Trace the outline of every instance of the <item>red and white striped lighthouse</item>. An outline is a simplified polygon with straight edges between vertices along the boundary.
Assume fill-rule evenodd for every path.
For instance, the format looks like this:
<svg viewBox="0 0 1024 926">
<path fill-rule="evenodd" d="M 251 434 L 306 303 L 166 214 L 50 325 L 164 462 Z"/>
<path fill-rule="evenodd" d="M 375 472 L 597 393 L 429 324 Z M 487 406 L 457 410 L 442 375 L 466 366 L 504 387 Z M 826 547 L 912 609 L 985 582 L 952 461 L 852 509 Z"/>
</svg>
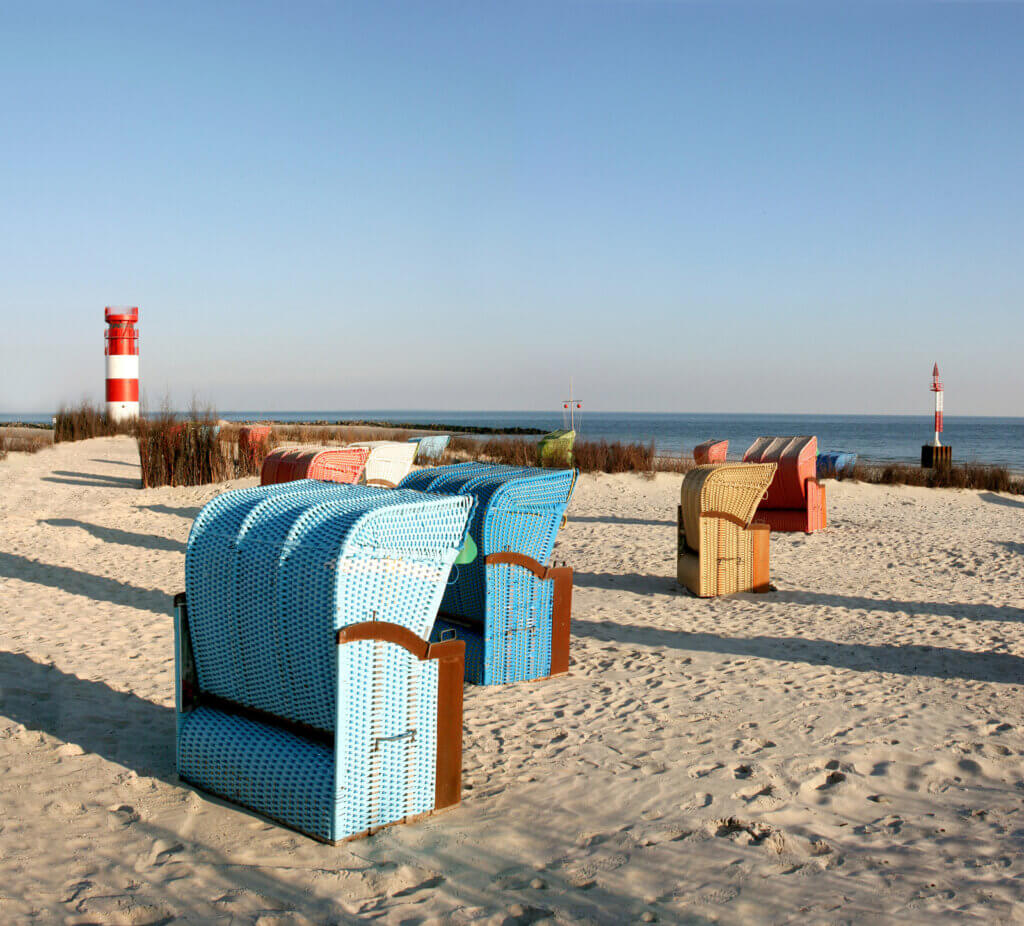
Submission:
<svg viewBox="0 0 1024 926">
<path fill-rule="evenodd" d="M 105 336 L 106 374 L 106 409 L 108 418 L 112 421 L 123 421 L 139 417 L 139 378 L 138 332 L 136 325 L 138 318 L 138 307 L 121 308 L 105 307 L 105 320 L 108 327 Z"/>
<path fill-rule="evenodd" d="M 943 384 L 940 378 L 939 370 L 936 362 L 933 367 L 932 382 L 930 389 L 935 395 L 935 405 L 934 434 L 933 447 L 941 447 L 939 436 L 943 429 Z"/>
</svg>

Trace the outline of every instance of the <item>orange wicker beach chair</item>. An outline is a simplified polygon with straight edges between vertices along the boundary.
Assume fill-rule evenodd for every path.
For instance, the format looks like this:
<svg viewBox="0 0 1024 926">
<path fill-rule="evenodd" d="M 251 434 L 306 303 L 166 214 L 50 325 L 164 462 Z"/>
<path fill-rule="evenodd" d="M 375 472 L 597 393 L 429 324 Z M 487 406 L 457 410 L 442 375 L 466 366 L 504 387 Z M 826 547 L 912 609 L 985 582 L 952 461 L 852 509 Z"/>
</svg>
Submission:
<svg viewBox="0 0 1024 926">
<path fill-rule="evenodd" d="M 693 454 L 696 464 L 721 463 L 727 462 L 726 461 L 729 440 L 710 440 L 697 445 L 694 449 Z"/>
<path fill-rule="evenodd" d="M 768 523 L 772 530 L 783 532 L 812 532 L 826 527 L 826 509 L 825 488 L 816 478 L 817 456 L 817 439 L 813 436 L 791 437 L 759 437 L 744 455 L 744 462 L 759 463 L 776 462 L 778 469 L 765 497 L 758 509 L 755 519 Z"/>
<path fill-rule="evenodd" d="M 261 472 L 261 486 L 305 479 L 315 479 L 320 481 L 351 484 L 359 481 L 370 452 L 368 448 L 360 447 L 326 448 L 286 447 L 272 450 L 264 460 Z"/>
<path fill-rule="evenodd" d="M 770 530 L 767 524 L 751 521 L 776 471 L 775 464 L 724 463 L 698 466 L 684 477 L 678 514 L 677 580 L 700 598 L 744 592 L 769 590 L 769 544 Z"/>
</svg>

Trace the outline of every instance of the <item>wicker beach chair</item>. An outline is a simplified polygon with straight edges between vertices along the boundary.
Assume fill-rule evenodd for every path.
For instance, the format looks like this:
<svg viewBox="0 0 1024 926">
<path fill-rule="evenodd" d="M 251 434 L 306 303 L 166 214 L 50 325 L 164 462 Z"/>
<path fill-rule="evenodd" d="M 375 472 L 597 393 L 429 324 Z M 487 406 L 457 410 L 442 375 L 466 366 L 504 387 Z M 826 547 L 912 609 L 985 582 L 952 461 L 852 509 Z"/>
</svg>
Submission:
<svg viewBox="0 0 1024 926">
<path fill-rule="evenodd" d="M 445 434 L 409 438 L 409 442 L 417 445 L 414 457 L 414 462 L 421 463 L 436 463 L 440 461 L 450 441 L 450 435 Z"/>
<path fill-rule="evenodd" d="M 694 449 L 693 454 L 694 459 L 697 464 L 720 463 L 726 462 L 728 446 L 728 440 L 709 440 L 697 445 Z"/>
<path fill-rule="evenodd" d="M 320 448 L 298 447 L 276 448 L 265 457 L 261 470 L 261 486 L 305 479 L 309 479 L 346 484 L 357 483 L 362 475 L 370 450 L 364 447 Z"/>
<path fill-rule="evenodd" d="M 817 453 L 816 468 L 816 475 L 818 479 L 829 478 L 835 478 L 844 474 L 853 469 L 857 459 L 857 454 L 852 452 L 827 451 Z"/>
<path fill-rule="evenodd" d="M 363 480 L 366 484 L 394 488 L 410 473 L 416 453 L 417 444 L 392 441 L 369 441 L 354 443 L 348 446 L 369 448 L 370 453 L 363 470 Z"/>
<path fill-rule="evenodd" d="M 541 466 L 568 467 L 572 466 L 572 455 L 576 434 L 575 430 L 555 430 L 543 436 L 539 442 L 539 458 Z"/>
<path fill-rule="evenodd" d="M 469 529 L 478 551 L 475 561 L 456 566 L 442 602 L 433 640 L 451 632 L 466 644 L 466 680 L 475 684 L 498 684 L 544 678 L 568 671 L 572 581 L 571 568 L 549 566 L 555 539 L 575 485 L 576 471 L 464 463 L 417 471 L 404 480 L 401 487 L 473 497 L 478 502 Z"/>
<path fill-rule="evenodd" d="M 826 527 L 826 509 L 825 488 L 816 478 L 817 456 L 817 438 L 812 436 L 793 437 L 759 437 L 746 453 L 742 461 L 753 463 L 775 462 L 778 468 L 766 495 L 757 512 L 757 520 L 767 522 L 775 532 L 812 532 Z"/>
<path fill-rule="evenodd" d="M 750 523 L 776 471 L 775 464 L 724 463 L 698 466 L 684 477 L 678 514 L 677 580 L 700 598 L 750 591 L 767 591 L 769 587 L 769 526 L 763 523 Z"/>
<path fill-rule="evenodd" d="M 254 472 L 267 452 L 271 433 L 271 427 L 264 425 L 242 426 L 238 433 L 238 446 L 239 454 L 249 471 Z"/>
<path fill-rule="evenodd" d="M 331 844 L 452 805 L 460 800 L 463 644 L 457 641 L 428 643 L 449 571 L 464 541 L 473 499 L 303 480 L 224 493 L 205 505 L 192 526 L 185 557 L 186 592 L 175 598 L 177 767 L 181 780 Z"/>
</svg>

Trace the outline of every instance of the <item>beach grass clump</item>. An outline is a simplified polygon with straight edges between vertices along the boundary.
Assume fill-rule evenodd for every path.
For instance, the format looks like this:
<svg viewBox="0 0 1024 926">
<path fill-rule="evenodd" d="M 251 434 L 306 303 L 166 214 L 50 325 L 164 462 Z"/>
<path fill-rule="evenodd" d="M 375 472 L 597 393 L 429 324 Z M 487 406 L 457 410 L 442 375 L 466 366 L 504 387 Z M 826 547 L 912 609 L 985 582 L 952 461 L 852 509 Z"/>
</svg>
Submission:
<svg viewBox="0 0 1024 926">
<path fill-rule="evenodd" d="M 137 433 L 142 483 L 145 488 L 164 486 L 193 486 L 224 481 L 238 475 L 235 461 L 220 438 L 214 418 L 210 415 L 194 414 L 187 420 L 181 420 L 173 412 L 165 411 L 155 416 L 140 419 Z"/>
<path fill-rule="evenodd" d="M 47 447 L 52 446 L 52 442 L 45 434 L 31 434 L 27 435 L 18 433 L 14 434 L 2 433 L 8 429 L 0 429 L 0 460 L 5 459 L 9 452 L 35 453 Z"/>
<path fill-rule="evenodd" d="M 55 416 L 54 433 L 54 443 L 68 442 L 122 434 L 133 435 L 137 429 L 135 419 L 113 422 L 102 409 L 89 400 L 84 400 L 75 406 L 62 405 Z"/>
<path fill-rule="evenodd" d="M 677 465 L 669 458 L 657 458 L 653 444 L 598 441 L 577 441 L 570 456 L 562 458 L 550 453 L 544 460 L 540 459 L 539 445 L 536 441 L 515 437 L 497 437 L 482 441 L 464 437 L 453 437 L 443 461 L 470 460 L 522 467 L 576 468 L 585 473 L 599 472 L 608 473 L 669 471 L 681 472 L 682 461 Z"/>
<path fill-rule="evenodd" d="M 914 486 L 932 488 L 951 488 L 968 489 L 1024 495 L 1024 477 L 1016 476 L 1003 467 L 971 462 L 944 467 L 926 468 L 904 463 L 872 464 L 859 463 L 836 475 L 839 480 L 848 479 L 870 484 Z"/>
</svg>

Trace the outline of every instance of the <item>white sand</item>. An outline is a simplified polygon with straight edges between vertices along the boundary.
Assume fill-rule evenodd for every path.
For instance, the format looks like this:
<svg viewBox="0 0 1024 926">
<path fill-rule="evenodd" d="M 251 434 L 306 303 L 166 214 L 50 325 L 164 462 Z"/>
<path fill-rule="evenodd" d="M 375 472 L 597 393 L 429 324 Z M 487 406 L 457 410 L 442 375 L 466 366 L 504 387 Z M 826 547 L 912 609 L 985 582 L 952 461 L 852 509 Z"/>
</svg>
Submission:
<svg viewBox="0 0 1024 926">
<path fill-rule="evenodd" d="M 227 486 L 139 491 L 133 442 L 118 437 L 9 457 L 0 471 L 0 923 L 321 923 L 373 916 L 386 923 L 623 923 L 653 916 L 662 922 L 1024 922 L 1024 499 L 977 493 L 829 484 L 830 529 L 818 535 L 772 535 L 772 572 L 777 594 L 702 601 L 681 593 L 673 581 L 677 476 L 583 478 L 555 556 L 576 568 L 572 676 L 547 682 L 466 692 L 465 801 L 452 812 L 332 849 L 180 786 L 174 775 L 171 594 L 183 588 L 183 546 L 196 509 Z"/>
</svg>

